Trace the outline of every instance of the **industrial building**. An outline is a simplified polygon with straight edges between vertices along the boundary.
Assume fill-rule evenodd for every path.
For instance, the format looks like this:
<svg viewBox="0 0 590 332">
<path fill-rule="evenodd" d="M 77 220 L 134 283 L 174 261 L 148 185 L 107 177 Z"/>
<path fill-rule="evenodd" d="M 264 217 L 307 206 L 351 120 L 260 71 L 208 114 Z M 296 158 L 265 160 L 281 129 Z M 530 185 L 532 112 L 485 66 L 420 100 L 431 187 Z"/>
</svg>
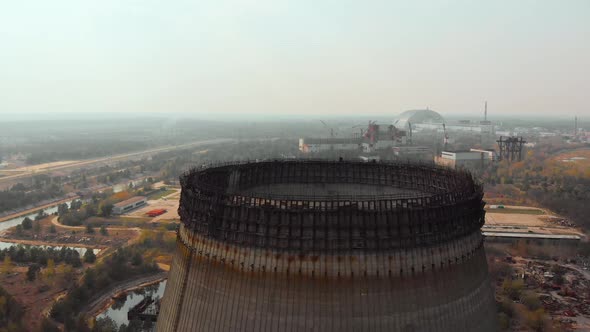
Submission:
<svg viewBox="0 0 590 332">
<path fill-rule="evenodd" d="M 487 120 L 487 102 L 485 111 L 484 120 L 476 121 L 466 120 L 452 121 L 450 122 L 445 120 L 442 115 L 429 109 L 415 110 L 405 111 L 398 116 L 394 122 L 394 125 L 399 128 L 416 131 L 427 130 L 445 131 L 463 133 L 471 133 L 481 135 L 495 135 L 495 126 L 492 121 Z M 443 124 L 445 124 L 445 128 L 443 128 Z"/>
<path fill-rule="evenodd" d="M 357 152 L 363 154 L 379 154 L 390 155 L 397 159 L 412 159 L 417 155 L 412 153 L 404 155 L 405 150 L 398 150 L 394 154 L 394 149 L 398 147 L 411 145 L 411 127 L 408 125 L 409 131 L 396 127 L 396 125 L 380 125 L 373 121 L 369 121 L 368 125 L 365 130 L 361 129 L 361 134 L 348 138 L 339 138 L 335 137 L 325 138 L 300 138 L 299 143 L 299 150 L 303 153 L 319 153 L 329 151 L 342 151 Z M 374 157 L 366 155 L 362 157 Z"/>
<path fill-rule="evenodd" d="M 468 151 L 442 151 L 440 156 L 435 156 L 435 162 L 437 165 L 449 167 L 454 169 L 458 168 L 462 168 L 470 170 L 481 170 L 495 159 L 495 152 L 491 150 L 472 149 Z"/>
<path fill-rule="evenodd" d="M 434 154 L 431 148 L 426 147 L 422 146 L 401 146 L 399 147 L 394 147 L 392 150 L 395 157 L 399 160 L 427 162 L 432 162 Z"/>
<path fill-rule="evenodd" d="M 402 112 L 390 125 L 381 125 L 371 120 L 365 129 L 360 129 L 360 136 L 358 133 L 349 138 L 334 137 L 334 129 L 330 130 L 333 135 L 329 138 L 300 138 L 299 143 L 299 150 L 305 154 L 320 154 L 327 151 L 347 151 L 352 153 L 356 152 L 360 154 L 377 155 L 385 159 L 423 161 L 432 161 L 436 155 L 449 144 L 453 144 L 457 138 L 475 136 L 480 137 L 480 142 L 484 145 L 492 144 L 495 139 L 495 128 L 493 123 L 487 120 L 487 102 L 483 120 L 477 121 L 463 120 L 448 124 L 441 114 L 429 109 L 418 109 Z M 360 124 L 351 128 L 361 127 Z"/>
<path fill-rule="evenodd" d="M 120 215 L 124 213 L 128 212 L 134 209 L 142 206 L 146 204 L 147 202 L 147 198 L 143 196 L 136 196 L 131 198 L 115 204 L 114 205 L 112 213 L 116 215 Z"/>
<path fill-rule="evenodd" d="M 315 153 L 334 150 L 360 150 L 361 146 L 362 140 L 358 138 L 299 138 L 299 150 L 304 153 Z"/>
<path fill-rule="evenodd" d="M 416 110 L 411 110 L 403 112 L 397 116 L 397 117 L 394 121 L 393 125 L 399 128 L 407 130 L 416 129 L 442 129 L 442 124 L 446 122 L 443 117 L 438 113 L 429 109 L 420 109 Z"/>
<path fill-rule="evenodd" d="M 484 220 L 483 188 L 468 173 L 435 166 L 379 162 L 275 160 L 271 161 L 226 164 L 199 168 L 188 172 L 181 177 L 182 190 L 179 211 L 181 222 L 177 237 L 177 247 L 156 326 L 158 332 L 189 331 L 496 331 L 496 307 L 489 279 L 481 231 Z"/>
</svg>

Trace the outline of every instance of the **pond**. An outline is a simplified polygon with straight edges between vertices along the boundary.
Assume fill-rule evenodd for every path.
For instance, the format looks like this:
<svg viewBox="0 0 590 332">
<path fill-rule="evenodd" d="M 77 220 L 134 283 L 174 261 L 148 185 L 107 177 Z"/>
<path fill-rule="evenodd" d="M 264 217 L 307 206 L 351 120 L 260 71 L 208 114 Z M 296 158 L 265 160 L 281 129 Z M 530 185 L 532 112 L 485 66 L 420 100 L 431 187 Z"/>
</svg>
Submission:
<svg viewBox="0 0 590 332">
<path fill-rule="evenodd" d="M 165 280 L 158 283 L 130 292 L 124 297 L 115 301 L 106 311 L 97 316 L 97 319 L 107 317 L 111 319 L 119 326 L 123 324 L 129 325 L 129 321 L 127 317 L 128 311 L 144 299 L 145 297 L 150 296 L 154 299 L 160 298 L 163 296 L 167 281 Z"/>
</svg>

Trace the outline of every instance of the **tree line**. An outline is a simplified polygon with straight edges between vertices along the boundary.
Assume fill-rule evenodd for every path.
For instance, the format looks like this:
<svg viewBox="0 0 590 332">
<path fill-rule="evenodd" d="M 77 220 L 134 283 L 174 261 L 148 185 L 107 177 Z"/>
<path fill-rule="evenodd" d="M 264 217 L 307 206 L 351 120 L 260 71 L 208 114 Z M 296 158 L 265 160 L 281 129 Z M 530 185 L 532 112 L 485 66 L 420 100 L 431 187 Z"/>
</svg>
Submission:
<svg viewBox="0 0 590 332">
<path fill-rule="evenodd" d="M 8 257 L 12 262 L 19 263 L 35 263 L 45 267 L 50 259 L 51 260 L 56 263 L 65 263 L 73 266 L 74 267 L 80 267 L 82 264 L 79 252 L 72 248 L 64 247 L 57 249 L 50 247 L 45 247 L 22 245 L 18 245 L 0 250 L 0 261 L 4 261 Z M 86 251 L 92 251 L 91 249 Z"/>
<path fill-rule="evenodd" d="M 40 202 L 59 198 L 63 197 L 64 193 L 63 189 L 55 183 L 45 183 L 41 185 L 31 186 L 26 186 L 20 183 L 7 190 L 0 191 L 0 212 L 8 211 L 20 208 L 39 203 Z"/>
</svg>

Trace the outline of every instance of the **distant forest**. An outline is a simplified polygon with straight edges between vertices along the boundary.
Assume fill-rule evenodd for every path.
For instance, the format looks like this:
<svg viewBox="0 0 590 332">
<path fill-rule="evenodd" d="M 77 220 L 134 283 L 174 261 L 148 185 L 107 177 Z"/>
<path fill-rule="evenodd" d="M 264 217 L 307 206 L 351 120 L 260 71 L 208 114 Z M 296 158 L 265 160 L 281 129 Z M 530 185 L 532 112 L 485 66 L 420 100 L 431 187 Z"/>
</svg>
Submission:
<svg viewBox="0 0 590 332">
<path fill-rule="evenodd" d="M 27 151 L 26 163 L 30 165 L 65 160 L 75 160 L 97 158 L 111 155 L 143 150 L 150 148 L 149 142 L 131 141 L 122 141 L 110 139 L 105 139 L 100 141 L 89 139 L 82 139 L 74 142 L 70 140 L 66 140 L 31 143 L 20 147 L 21 151 Z"/>
<path fill-rule="evenodd" d="M 94 158 L 143 150 L 163 146 L 178 145 L 201 140 L 221 138 L 232 138 L 238 140 L 281 138 L 295 139 L 304 136 L 327 136 L 330 130 L 318 120 L 300 121 L 253 122 L 235 121 L 202 121 L 194 119 L 130 118 L 111 119 L 91 121 L 73 120 L 18 121 L 0 123 L 0 130 L 3 134 L 0 138 L 0 155 L 5 159 L 12 154 L 22 154 L 26 159 L 26 163 L 30 165 L 63 160 L 76 160 Z M 334 123 L 334 127 L 350 127 L 350 124 Z"/>
</svg>

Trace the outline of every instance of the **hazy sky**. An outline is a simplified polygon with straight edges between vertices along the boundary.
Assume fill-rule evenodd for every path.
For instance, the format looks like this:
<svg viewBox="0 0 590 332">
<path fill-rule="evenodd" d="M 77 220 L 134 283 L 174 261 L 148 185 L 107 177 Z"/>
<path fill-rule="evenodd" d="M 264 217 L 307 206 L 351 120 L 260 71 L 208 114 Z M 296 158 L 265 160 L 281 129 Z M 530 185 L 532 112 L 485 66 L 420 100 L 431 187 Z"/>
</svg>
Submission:
<svg viewBox="0 0 590 332">
<path fill-rule="evenodd" d="M 590 0 L 528 1 L 423 1 L 223 0 L 93 0 L 6 0 L 0 2 L 0 113 L 41 112 L 185 112 L 226 116 L 239 113 L 296 114 L 397 114 L 406 109 L 429 107 L 443 113 L 480 113 L 487 99 L 490 114 L 573 114 L 590 117 Z"/>
</svg>

